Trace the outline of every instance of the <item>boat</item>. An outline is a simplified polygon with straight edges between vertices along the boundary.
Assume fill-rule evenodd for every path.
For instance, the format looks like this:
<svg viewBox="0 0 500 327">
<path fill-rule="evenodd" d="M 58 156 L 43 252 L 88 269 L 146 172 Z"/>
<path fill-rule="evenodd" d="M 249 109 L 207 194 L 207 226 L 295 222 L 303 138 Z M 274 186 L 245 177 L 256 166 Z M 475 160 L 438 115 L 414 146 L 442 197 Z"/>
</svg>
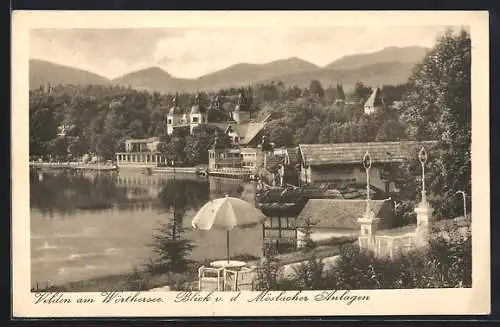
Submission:
<svg viewBox="0 0 500 327">
<path fill-rule="evenodd" d="M 305 205 L 303 202 L 299 203 L 281 203 L 276 202 L 272 203 L 256 203 L 256 207 L 262 211 L 266 216 L 271 217 L 294 217 L 298 215 Z"/>
</svg>

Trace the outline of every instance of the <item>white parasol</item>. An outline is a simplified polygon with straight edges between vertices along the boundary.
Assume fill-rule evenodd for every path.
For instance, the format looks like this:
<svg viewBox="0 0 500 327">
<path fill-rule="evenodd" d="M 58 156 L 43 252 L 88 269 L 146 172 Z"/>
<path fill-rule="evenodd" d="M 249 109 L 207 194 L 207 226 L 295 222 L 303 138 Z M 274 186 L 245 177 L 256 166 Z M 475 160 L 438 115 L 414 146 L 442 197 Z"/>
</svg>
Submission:
<svg viewBox="0 0 500 327">
<path fill-rule="evenodd" d="M 225 197 L 210 201 L 203 206 L 196 214 L 192 221 L 192 227 L 196 229 L 205 230 L 210 230 L 213 228 L 222 229 L 227 231 L 227 259 L 229 263 L 229 232 L 236 227 L 242 228 L 255 226 L 262 223 L 266 217 L 262 212 L 249 203 L 241 199 L 233 197 L 226 196 Z"/>
</svg>

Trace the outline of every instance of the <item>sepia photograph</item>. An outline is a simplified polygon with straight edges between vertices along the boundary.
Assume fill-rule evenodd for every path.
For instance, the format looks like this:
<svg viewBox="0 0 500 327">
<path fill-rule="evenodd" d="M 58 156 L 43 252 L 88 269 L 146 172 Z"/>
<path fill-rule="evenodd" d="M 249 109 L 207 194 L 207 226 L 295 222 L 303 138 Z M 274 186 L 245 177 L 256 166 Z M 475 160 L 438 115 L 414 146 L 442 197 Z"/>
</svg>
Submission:
<svg viewBox="0 0 500 327">
<path fill-rule="evenodd" d="M 310 312 L 336 315 L 320 304 L 331 301 L 360 313 L 365 305 L 380 308 L 386 295 L 396 306 L 408 291 L 463 292 L 467 304 L 484 297 L 487 302 L 470 311 L 489 312 L 489 251 L 489 234 L 489 201 L 487 195 L 475 193 L 489 189 L 487 89 L 478 107 L 472 61 L 485 56 L 474 57 L 475 42 L 487 42 L 487 15 L 470 13 L 471 23 L 444 11 L 426 20 L 413 13 L 414 24 L 405 24 L 404 14 L 367 16 L 367 25 L 346 13 L 329 13 L 340 20 L 327 26 L 319 13 L 317 26 L 313 13 L 299 12 L 310 25 L 296 23 L 296 15 L 272 24 L 272 15 L 264 16 L 261 24 L 243 24 L 258 13 L 245 13 L 238 24 L 238 12 L 219 13 L 228 24 L 217 24 L 217 14 L 184 13 L 186 19 L 161 19 L 173 13 L 154 13 L 158 18 L 148 21 L 143 13 L 132 26 L 130 16 L 117 14 L 109 21 L 95 14 L 95 24 L 75 19 L 50 20 L 65 15 L 63 11 L 55 16 L 17 16 L 23 24 L 23 85 L 19 92 L 21 115 L 13 126 L 22 125 L 22 137 L 13 140 L 13 156 L 19 155 L 17 195 L 14 188 L 13 201 L 26 206 L 13 220 L 24 221 L 13 225 L 14 259 L 14 278 L 22 277 L 23 296 L 40 316 L 74 314 L 94 304 L 100 316 L 116 311 L 126 315 L 119 303 L 138 309 L 161 302 L 190 306 L 193 315 L 202 302 L 214 302 L 214 307 L 200 309 L 215 315 L 219 301 L 242 307 L 250 305 L 286 307 L 266 310 L 296 315 L 300 306 L 319 306 Z M 71 297 L 84 291 L 97 297 Z M 489 74 L 479 61 L 480 76 Z M 112 304 L 117 308 L 99 310 L 101 305 Z M 394 309 L 403 315 L 415 309 Z M 438 299 L 429 295 L 429 305 Z M 475 273 L 484 276 L 478 283 Z"/>
</svg>

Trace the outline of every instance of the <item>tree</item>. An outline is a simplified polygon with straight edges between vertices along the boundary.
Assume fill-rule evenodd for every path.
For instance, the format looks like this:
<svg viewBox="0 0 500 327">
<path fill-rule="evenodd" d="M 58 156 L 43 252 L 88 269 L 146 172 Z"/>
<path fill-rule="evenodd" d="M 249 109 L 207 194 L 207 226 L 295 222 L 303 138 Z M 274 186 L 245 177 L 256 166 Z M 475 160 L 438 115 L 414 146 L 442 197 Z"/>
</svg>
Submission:
<svg viewBox="0 0 500 327">
<path fill-rule="evenodd" d="M 329 86 L 325 91 L 325 102 L 329 104 L 333 104 L 338 97 L 337 94 L 337 89 L 331 86 Z"/>
<path fill-rule="evenodd" d="M 260 262 L 257 268 L 256 290 L 275 290 L 278 286 L 278 279 L 279 261 L 276 257 L 276 251 L 270 244 L 266 244 L 263 249 L 264 258 Z"/>
<path fill-rule="evenodd" d="M 319 98 L 323 98 L 324 96 L 324 90 L 321 84 L 318 80 L 312 80 L 310 84 L 309 89 L 310 93 L 319 97 Z"/>
<path fill-rule="evenodd" d="M 57 158 L 63 159 L 63 160 L 67 158 L 68 154 L 68 140 L 63 136 L 59 136 L 54 139 L 48 142 L 48 143 L 47 147 L 49 152 Z"/>
<path fill-rule="evenodd" d="M 48 148 L 49 152 L 58 158 L 65 159 L 67 158 L 68 152 L 68 142 L 66 138 L 67 137 L 59 136 L 52 140 L 48 143 Z"/>
<path fill-rule="evenodd" d="M 171 136 L 170 142 L 166 143 L 162 146 L 160 150 L 162 151 L 163 156 L 169 164 L 173 161 L 175 164 L 182 163 L 186 161 L 185 149 L 186 143 L 184 138 L 177 136 Z"/>
<path fill-rule="evenodd" d="M 357 82 L 355 85 L 354 90 L 354 94 L 358 97 L 364 101 L 366 101 L 372 92 L 373 91 L 371 87 L 365 85 L 361 82 Z"/>
<path fill-rule="evenodd" d="M 437 43 L 428 53 L 421 64 L 416 69 L 410 80 L 407 103 L 403 109 L 402 118 L 408 127 L 407 132 L 412 139 L 421 140 L 439 140 L 439 146 L 434 152 L 429 154 L 428 172 L 427 179 L 430 183 L 430 190 L 434 197 L 434 202 L 439 201 L 435 207 L 435 212 L 438 217 L 447 217 L 459 215 L 462 211 L 461 203 L 455 193 L 460 189 L 471 195 L 471 156 L 470 152 L 471 142 L 471 43 L 469 33 L 464 30 L 455 35 L 450 30 L 437 39 Z"/>
<path fill-rule="evenodd" d="M 402 101 L 405 93 L 406 93 L 408 89 L 408 85 L 406 84 L 400 84 L 396 85 L 383 85 L 381 91 L 384 96 L 384 100 L 387 105 L 391 105 L 394 101 Z"/>
<path fill-rule="evenodd" d="M 79 157 L 85 154 L 86 153 L 88 153 L 89 149 L 88 142 L 82 137 L 77 137 L 72 139 L 69 143 L 69 145 L 68 150 L 71 155 L 75 157 Z"/>
<path fill-rule="evenodd" d="M 192 165 L 208 162 L 208 151 L 207 151 L 210 140 L 209 135 L 203 134 L 197 134 L 190 136 L 185 139 L 185 154 L 187 162 Z"/>
<path fill-rule="evenodd" d="M 47 108 L 33 108 L 32 111 L 30 106 L 29 132 L 30 144 L 30 154 L 36 155 L 40 155 L 46 153 L 47 142 L 55 138 L 57 134 L 57 124 L 54 118 L 53 112 Z"/>
<path fill-rule="evenodd" d="M 102 157 L 105 159 L 112 160 L 116 151 L 116 148 L 117 144 L 116 139 L 112 133 L 108 132 L 104 133 L 97 136 L 96 146 L 95 150 L 97 155 Z"/>
<path fill-rule="evenodd" d="M 152 261 L 155 269 L 161 271 L 184 272 L 190 262 L 189 256 L 194 248 L 193 242 L 185 236 L 186 229 L 183 222 L 186 211 L 190 208 L 194 208 L 205 202 L 208 198 L 208 188 L 201 185 L 195 181 L 184 181 L 170 180 L 163 188 L 158 196 L 163 211 L 171 213 L 168 222 L 161 225 L 153 236 L 153 241 L 150 245 L 156 257 Z"/>
<path fill-rule="evenodd" d="M 183 227 L 182 222 L 184 215 L 184 211 L 174 207 L 172 215 L 168 223 L 164 223 L 158 228 L 156 233 L 153 236 L 153 243 L 151 244 L 153 251 L 157 256 L 156 260 L 153 260 L 156 268 L 161 271 L 184 272 L 189 262 L 188 257 L 194 247 L 191 240 L 187 239 L 182 236 L 186 229 Z"/>
<path fill-rule="evenodd" d="M 315 243 L 312 239 L 312 236 L 313 228 L 315 224 L 311 219 L 306 219 L 304 223 L 303 234 L 304 232 L 304 249 L 305 251 L 309 251 L 315 248 L 316 247 Z"/>
<path fill-rule="evenodd" d="M 375 138 L 375 141 L 379 142 L 383 142 L 398 141 L 405 139 L 406 135 L 406 127 L 400 122 L 396 119 L 391 119 L 386 121 L 381 125 Z"/>
<path fill-rule="evenodd" d="M 293 143 L 293 137 L 294 139 L 293 130 L 289 127 L 288 127 L 285 119 L 276 120 L 272 121 L 266 125 L 264 133 L 269 141 L 275 143 L 276 146 L 291 146 Z"/>
<path fill-rule="evenodd" d="M 343 86 L 342 84 L 337 84 L 336 91 L 337 95 L 337 99 L 341 100 L 345 100 L 345 95 L 344 91 Z"/>
</svg>

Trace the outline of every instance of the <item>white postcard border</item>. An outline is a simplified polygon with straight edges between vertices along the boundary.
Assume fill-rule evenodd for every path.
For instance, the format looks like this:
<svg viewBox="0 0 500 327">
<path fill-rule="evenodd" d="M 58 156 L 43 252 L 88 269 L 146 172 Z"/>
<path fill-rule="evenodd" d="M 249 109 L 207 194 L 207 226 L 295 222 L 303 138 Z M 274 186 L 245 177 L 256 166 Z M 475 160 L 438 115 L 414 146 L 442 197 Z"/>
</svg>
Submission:
<svg viewBox="0 0 500 327">
<path fill-rule="evenodd" d="M 485 314 L 490 313 L 490 273 L 489 124 L 489 27 L 487 12 L 446 11 L 434 12 L 270 12 L 233 12 L 229 11 L 207 12 L 146 12 L 118 11 L 110 12 L 14 11 L 12 18 L 12 157 L 12 272 L 13 315 L 17 317 L 37 317 L 178 316 L 297 316 L 336 315 L 446 315 Z M 386 290 L 351 291 L 350 295 L 369 296 L 369 301 L 357 301 L 350 305 L 343 301 L 314 301 L 320 291 L 301 292 L 300 296 L 307 296 L 310 301 L 299 301 L 247 302 L 257 296 L 258 292 L 244 292 L 234 301 L 229 300 L 237 293 L 214 293 L 211 298 L 224 297 L 221 302 L 175 302 L 176 292 L 157 293 L 143 292 L 140 296 L 161 297 L 167 302 L 159 303 L 136 303 L 102 304 L 102 293 L 65 293 L 63 297 L 72 298 L 72 304 L 34 304 L 35 295 L 30 292 L 30 250 L 28 146 L 29 30 L 33 28 L 105 28 L 199 27 L 272 26 L 270 25 L 299 26 L 424 26 L 440 25 L 453 26 L 464 25 L 470 28 L 472 44 L 472 193 L 474 205 L 472 209 L 473 275 L 473 288 L 467 289 Z M 94 303 L 76 303 L 77 298 L 90 297 L 96 299 Z M 290 290 L 287 295 L 292 296 L 295 292 Z M 281 292 L 270 292 L 275 296 Z"/>
</svg>

